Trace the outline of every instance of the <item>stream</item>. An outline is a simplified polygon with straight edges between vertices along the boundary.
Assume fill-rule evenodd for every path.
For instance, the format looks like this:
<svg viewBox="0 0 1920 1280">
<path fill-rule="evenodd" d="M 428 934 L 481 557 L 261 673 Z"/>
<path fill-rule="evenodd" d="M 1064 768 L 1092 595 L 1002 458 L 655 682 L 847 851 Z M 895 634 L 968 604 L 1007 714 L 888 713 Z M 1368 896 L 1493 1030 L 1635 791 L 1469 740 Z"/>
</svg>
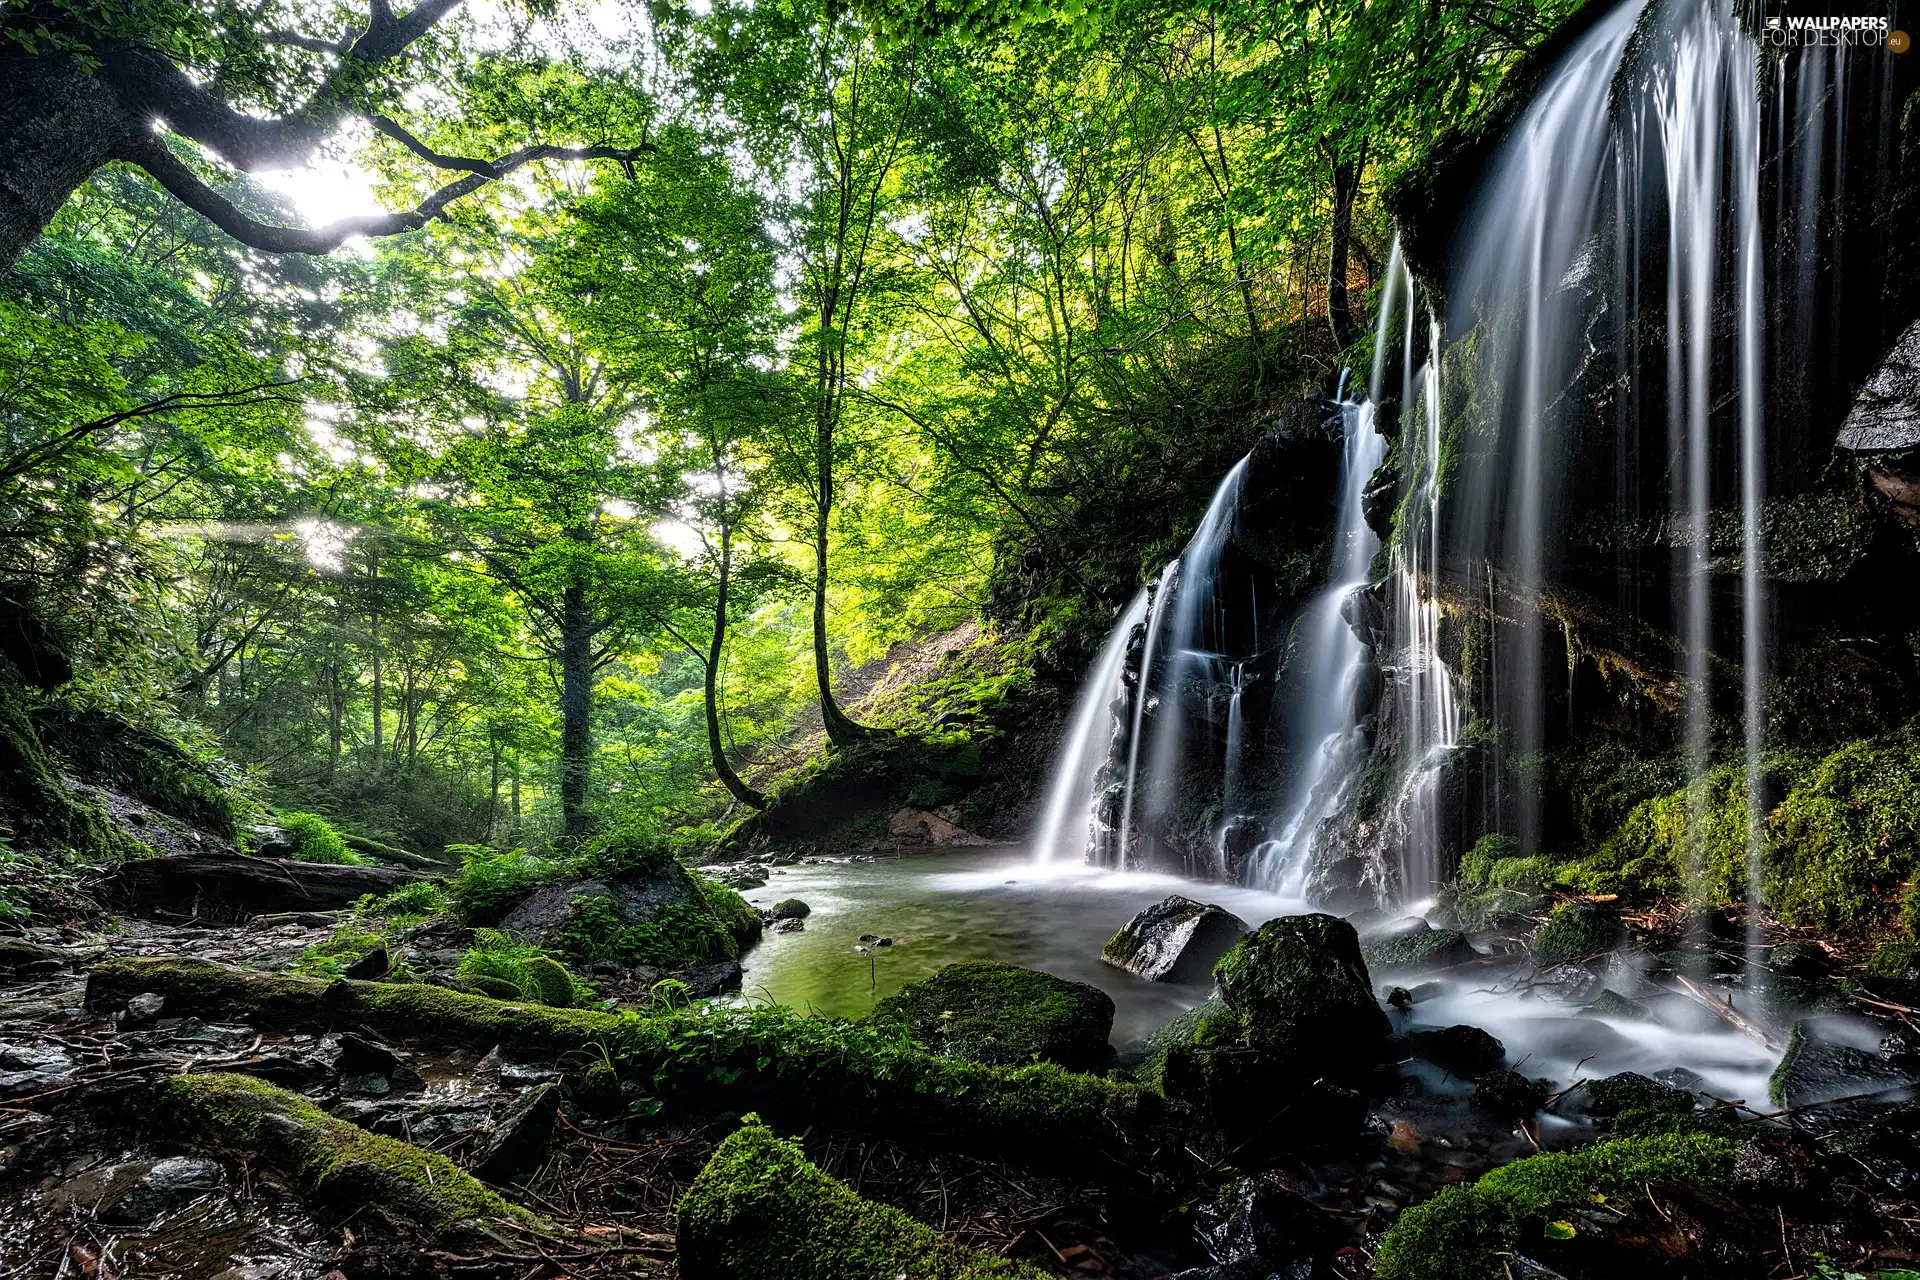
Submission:
<svg viewBox="0 0 1920 1280">
<path fill-rule="evenodd" d="M 1147 1035 L 1208 997 L 1208 985 L 1149 982 L 1101 962 L 1101 945 L 1135 913 L 1173 893 L 1216 904 L 1255 927 L 1269 918 L 1311 910 L 1302 901 L 1267 892 L 1149 872 L 1112 872 L 1082 865 L 1035 864 L 1025 849 L 1001 847 L 851 859 L 820 859 L 773 870 L 768 884 L 745 895 L 758 908 L 796 897 L 812 908 L 802 931 L 770 934 L 744 958 L 743 998 L 833 1016 L 864 1017 L 877 1001 L 957 960 L 999 960 L 1097 986 L 1116 1002 L 1113 1042 L 1123 1063 L 1138 1056 Z M 1416 997 L 1408 1012 L 1395 1016 L 1396 1029 L 1407 1031 L 1469 1023 L 1491 1032 L 1508 1048 L 1507 1066 L 1563 1088 L 1574 1081 L 1631 1070 L 1650 1075 L 1679 1071 L 1687 1086 L 1716 1097 L 1762 1105 L 1775 1056 L 1696 1004 L 1616 962 L 1602 979 L 1563 972 L 1535 974 L 1519 954 L 1513 961 L 1428 974 L 1398 971 L 1374 985 L 1407 987 Z M 1603 985 L 1638 1002 L 1648 1017 L 1598 1017 L 1585 1012 Z M 1471 1086 L 1436 1076 L 1428 1085 L 1465 1093 Z M 863 945 L 862 936 L 892 939 L 889 946 Z"/>
</svg>

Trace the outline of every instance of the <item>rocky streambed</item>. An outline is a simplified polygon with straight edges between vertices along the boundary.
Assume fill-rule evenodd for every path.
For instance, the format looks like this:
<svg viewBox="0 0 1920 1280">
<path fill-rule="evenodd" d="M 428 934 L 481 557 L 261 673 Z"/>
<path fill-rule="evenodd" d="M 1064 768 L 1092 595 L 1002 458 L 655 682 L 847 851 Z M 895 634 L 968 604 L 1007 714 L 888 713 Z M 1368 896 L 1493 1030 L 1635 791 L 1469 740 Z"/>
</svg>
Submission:
<svg viewBox="0 0 1920 1280">
<path fill-rule="evenodd" d="M 555 1008 L 445 986 L 470 932 L 438 916 L 403 929 L 376 976 L 292 975 L 351 923 L 351 911 L 275 912 L 216 922 L 137 918 L 26 930 L 0 944 L 0 1276 L 206 1277 L 676 1275 L 1055 1274 L 1224 1280 L 1261 1276 L 1825 1276 L 1895 1274 L 1920 1260 L 1920 1052 L 1906 980 L 1865 980 L 1831 949 L 1782 934 L 1752 951 L 1737 923 L 1573 902 L 1544 919 L 1513 912 L 1467 934 L 1403 916 L 1316 917 L 1293 905 L 1152 878 L 1036 876 L 1001 852 L 971 851 L 889 862 L 811 862 L 733 871 L 766 917 L 798 922 L 745 953 L 742 994 L 662 1003 L 645 976 L 607 974 L 599 1007 Z M 853 1022 L 769 1003 L 798 983 Z"/>
</svg>

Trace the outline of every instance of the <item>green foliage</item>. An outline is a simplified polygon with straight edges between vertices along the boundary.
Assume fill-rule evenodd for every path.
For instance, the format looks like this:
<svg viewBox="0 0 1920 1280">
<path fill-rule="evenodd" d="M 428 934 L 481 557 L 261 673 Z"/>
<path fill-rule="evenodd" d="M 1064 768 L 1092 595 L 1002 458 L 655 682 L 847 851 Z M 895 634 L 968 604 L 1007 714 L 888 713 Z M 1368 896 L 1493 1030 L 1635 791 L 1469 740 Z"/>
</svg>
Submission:
<svg viewBox="0 0 1920 1280">
<path fill-rule="evenodd" d="M 1669 1184 L 1710 1187 L 1724 1183 L 1730 1176 L 1736 1144 L 1727 1138 L 1695 1133 L 1608 1139 L 1574 1151 L 1541 1153 L 1495 1169 L 1472 1184 L 1444 1188 L 1431 1199 L 1407 1209 L 1383 1237 L 1373 1260 L 1379 1280 L 1489 1280 L 1502 1274 L 1501 1255 L 1526 1249 L 1554 1222 L 1587 1210 L 1597 1199 L 1639 1195 L 1645 1187 Z"/>
<path fill-rule="evenodd" d="M 961 1247 L 896 1209 L 866 1200 L 807 1161 L 798 1143 L 780 1140 L 757 1122 L 735 1131 L 722 1143 L 678 1204 L 676 1232 L 683 1275 L 708 1277 L 761 1277 L 767 1280 L 867 1280 L 881 1276 L 923 1280 L 979 1280 L 986 1277 L 1037 1280 L 1045 1273 L 989 1252 Z"/>
<path fill-rule="evenodd" d="M 1920 970 L 1920 944 L 1912 941 L 1894 941 L 1883 944 L 1875 950 L 1865 966 L 1865 972 L 1872 977 L 1896 980 L 1912 980 Z"/>
<path fill-rule="evenodd" d="M 418 919 L 444 913 L 449 909 L 450 901 L 442 886 L 432 880 L 420 880 L 402 886 L 378 898 L 368 897 L 356 906 L 356 914 L 370 917 L 411 922 Z"/>
<path fill-rule="evenodd" d="M 1920 871 L 1920 810 L 1912 798 L 1920 792 L 1920 735 L 1911 727 L 1883 737 L 1849 743 L 1807 771 L 1775 812 L 1770 825 L 1774 840 L 1768 864 L 1767 893 L 1769 903 L 1787 922 L 1860 931 L 1882 923 L 1893 914 L 1895 897 L 1903 883 Z"/>
<path fill-rule="evenodd" d="M 365 860 L 348 849 L 340 836 L 326 819 L 316 814 L 297 811 L 284 811 L 278 815 L 278 823 L 286 830 L 293 844 L 293 858 L 308 862 L 355 865 Z"/>
<path fill-rule="evenodd" d="M 592 989 L 569 973 L 563 964 L 540 948 L 519 942 L 507 935 L 491 929 L 480 929 L 475 931 L 474 944 L 463 956 L 457 971 L 461 977 L 486 978 L 511 984 L 526 999 L 555 1008 L 569 1008 L 593 998 Z"/>
<path fill-rule="evenodd" d="M 1530 943 L 1536 960 L 1543 965 L 1579 963 L 1608 951 L 1620 941 L 1622 927 L 1618 911 L 1608 903 L 1563 903 L 1534 936 Z"/>
<path fill-rule="evenodd" d="M 462 857 L 460 873 L 449 884 L 447 893 L 459 915 L 469 924 L 486 925 L 498 922 L 513 906 L 543 886 L 568 878 L 576 871 L 573 860 L 536 855 L 522 848 L 502 851 L 483 846 L 450 846 L 448 851 Z"/>
<path fill-rule="evenodd" d="M 345 969 L 375 950 L 386 946 L 390 938 L 389 932 L 355 916 L 350 918 L 325 939 L 308 947 L 292 965 L 292 972 L 306 977 L 333 978 L 340 977 Z"/>
</svg>

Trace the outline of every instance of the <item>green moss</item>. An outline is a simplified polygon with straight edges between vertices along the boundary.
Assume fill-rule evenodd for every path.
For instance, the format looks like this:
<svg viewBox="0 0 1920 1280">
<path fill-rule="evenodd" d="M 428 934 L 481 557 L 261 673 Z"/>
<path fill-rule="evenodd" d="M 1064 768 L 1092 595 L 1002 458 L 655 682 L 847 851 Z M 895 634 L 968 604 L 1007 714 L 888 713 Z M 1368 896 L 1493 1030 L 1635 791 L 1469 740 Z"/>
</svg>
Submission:
<svg viewBox="0 0 1920 1280">
<path fill-rule="evenodd" d="M 278 814 L 278 822 L 287 832 L 293 846 L 293 857 L 299 861 L 333 864 L 360 864 L 364 859 L 349 850 L 341 836 L 325 818 L 315 814 L 297 811 L 286 811 Z"/>
<path fill-rule="evenodd" d="M 104 810 L 67 786 L 59 768 L 44 751 L 29 711 L 25 692 L 16 681 L 10 666 L 0 659 L 0 819 L 11 827 L 14 844 L 23 852 L 89 860 L 100 859 L 120 860 L 151 855 L 152 849 L 126 833 Z"/>
<path fill-rule="evenodd" d="M 1871 977 L 1894 980 L 1911 980 L 1920 969 L 1920 943 L 1908 941 L 1896 941 L 1883 944 L 1877 948 L 1866 964 L 1865 971 Z"/>
<path fill-rule="evenodd" d="M 1610 904 L 1579 902 L 1566 904 L 1559 908 L 1533 938 L 1531 945 L 1536 961 L 1546 965 L 1581 962 L 1612 949 L 1623 935 L 1619 913 Z"/>
<path fill-rule="evenodd" d="M 1378 1280 L 1490 1280 L 1503 1274 L 1501 1255 L 1538 1246 L 1545 1224 L 1590 1207 L 1598 1196 L 1612 1198 L 1641 1194 L 1648 1185 L 1718 1186 L 1729 1178 L 1737 1143 L 1727 1138 L 1695 1133 L 1609 1139 L 1577 1150 L 1536 1155 L 1493 1170 L 1472 1184 L 1445 1188 L 1430 1200 L 1407 1209 L 1383 1238 L 1373 1260 Z"/>
<path fill-rule="evenodd" d="M 462 919 L 471 926 L 496 924 L 513 906 L 540 888 L 567 878 L 576 872 L 576 863 L 570 859 L 542 857 L 520 848 L 504 851 L 477 845 L 449 845 L 448 854 L 461 858 L 461 870 L 448 887 L 449 898 Z"/>
<path fill-rule="evenodd" d="M 1489 833 L 1480 837 L 1471 848 L 1461 855 L 1458 877 L 1461 883 L 1476 888 L 1486 888 L 1492 884 L 1492 869 L 1495 863 L 1518 856 L 1520 843 L 1517 837 L 1499 833 Z"/>
<path fill-rule="evenodd" d="M 266 1163 L 297 1182 L 307 1195 L 343 1209 L 373 1205 L 380 1213 L 434 1229 L 454 1222 L 509 1220 L 531 1225 L 535 1219 L 489 1190 L 447 1158 L 333 1118 L 302 1097 L 248 1076 L 212 1074 L 176 1076 L 157 1087 L 156 1111 L 169 1135 Z"/>
<path fill-rule="evenodd" d="M 971 1280 L 982 1277 L 1040 1280 L 1042 1272 L 992 1253 L 963 1248 L 895 1209 L 866 1200 L 810 1163 L 796 1143 L 778 1139 L 766 1128 L 752 1124 L 727 1137 L 682 1199 L 677 1211 L 678 1270 L 685 1280 Z"/>
<path fill-rule="evenodd" d="M 237 796 L 233 778 L 222 776 L 220 761 L 195 752 L 168 735 L 143 728 L 105 710 L 52 706 L 35 708 L 32 719 L 43 743 L 66 761 L 76 775 L 87 781 L 123 791 L 154 809 L 219 837 L 232 838 L 248 805 Z"/>
<path fill-rule="evenodd" d="M 1895 735 L 1853 742 L 1826 757 L 1806 773 L 1771 817 L 1772 846 L 1766 885 L 1769 904 L 1788 922 L 1841 930 L 1866 930 L 1893 916 L 1899 891 L 1920 864 L 1920 738 L 1911 725 Z"/>
<path fill-rule="evenodd" d="M 1078 1069 L 1099 1066 L 1109 1055 L 1109 1038 L 1114 1012 L 1113 1000 L 1097 988 L 998 962 L 974 961 L 947 965 L 925 980 L 911 985 L 875 1006 L 874 1022 L 902 1026 L 917 1039 L 949 1055 L 974 1061 L 1012 1065 L 1043 1059 Z"/>
<path fill-rule="evenodd" d="M 1244 1021 L 1249 1044 L 1268 1053 L 1306 1053 L 1322 1059 L 1332 1052 L 1358 1060 L 1370 1058 L 1391 1028 L 1375 998 L 1354 926 L 1329 915 L 1312 914 L 1272 919 L 1241 939 L 1216 965 L 1215 972 L 1226 1005 Z"/>
<path fill-rule="evenodd" d="M 1443 967 L 1471 960 L 1476 954 L 1464 933 L 1450 929 L 1430 927 L 1404 930 L 1368 939 L 1363 945 L 1363 955 L 1370 970 Z"/>
<path fill-rule="evenodd" d="M 760 937 L 761 923 L 756 912 L 734 891 L 696 874 L 678 871 L 692 882 L 695 901 L 667 904 L 648 920 L 629 924 L 622 916 L 618 902 L 604 895 L 583 895 L 573 899 L 560 945 L 568 957 L 587 963 L 606 961 L 626 966 L 646 965 L 667 968 L 738 958 L 742 950 Z"/>
<path fill-rule="evenodd" d="M 522 998 L 557 1008 L 570 1007 L 592 997 L 591 990 L 574 978 L 560 962 L 542 950 L 494 930 L 475 930 L 475 945 L 463 956 L 457 971 L 460 977 L 472 981 L 484 980 L 509 985 Z"/>
<path fill-rule="evenodd" d="M 745 1096 L 763 1110 L 802 1123 L 820 1119 L 845 1127 L 940 1136 L 1000 1153 L 1017 1152 L 1041 1158 L 1079 1158 L 1089 1149 L 1131 1151 L 1168 1119 L 1168 1108 L 1159 1095 L 1140 1086 L 1067 1071 L 1050 1063 L 1005 1069 L 933 1055 L 896 1029 L 799 1015 L 783 1008 L 689 1008 L 650 1016 L 508 1003 L 425 984 L 397 985 L 252 973 L 202 961 L 132 958 L 102 962 L 89 974 L 88 1005 L 113 1010 L 144 990 L 165 995 L 173 1011 L 205 1017 L 239 1015 L 258 1025 L 363 1024 L 388 1038 L 483 1047 L 503 1043 L 557 1052 L 594 1047 L 655 1098 L 719 1110 L 736 1110 Z"/>
</svg>

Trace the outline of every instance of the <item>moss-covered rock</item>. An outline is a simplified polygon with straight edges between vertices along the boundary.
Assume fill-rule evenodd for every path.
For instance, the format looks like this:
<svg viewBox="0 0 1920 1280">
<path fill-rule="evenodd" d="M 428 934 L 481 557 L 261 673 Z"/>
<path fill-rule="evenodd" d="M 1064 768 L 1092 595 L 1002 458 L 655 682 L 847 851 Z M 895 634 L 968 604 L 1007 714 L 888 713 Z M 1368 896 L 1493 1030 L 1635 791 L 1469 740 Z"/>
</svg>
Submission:
<svg viewBox="0 0 1920 1280">
<path fill-rule="evenodd" d="M 1577 902 L 1567 904 L 1558 909 L 1534 937 L 1531 944 L 1535 960 L 1542 965 L 1578 963 L 1607 952 L 1618 943 L 1623 933 L 1619 911 L 1609 903 Z"/>
<path fill-rule="evenodd" d="M 1370 970 L 1395 970 L 1443 968 L 1475 960 L 1478 954 L 1464 933 L 1454 929 L 1436 929 L 1423 920 L 1415 917 L 1379 934 L 1367 937 L 1362 944 L 1363 957 Z"/>
<path fill-rule="evenodd" d="M 75 775 L 85 781 L 123 791 L 152 808 L 216 836 L 232 839 L 245 806 L 238 800 L 230 778 L 223 776 L 218 762 L 205 759 L 173 740 L 100 709 L 77 710 L 66 707 L 37 707 L 32 719 L 43 743 L 65 760 Z"/>
<path fill-rule="evenodd" d="M 1391 1025 L 1375 998 L 1357 934 L 1352 925 L 1328 914 L 1310 914 L 1273 919 L 1245 938 L 1223 957 L 1214 970 L 1226 1005 L 1245 1022 L 1248 1044 L 1273 1058 L 1315 1061 L 1324 1069 L 1344 1065 L 1376 1062 Z"/>
<path fill-rule="evenodd" d="M 460 1222 L 508 1221 L 535 1226 L 533 1216 L 499 1197 L 450 1160 L 327 1115 L 303 1097 L 249 1076 L 209 1074 L 177 1076 L 154 1088 L 149 1120 L 171 1140 L 260 1162 L 294 1183 L 312 1201 L 343 1212 L 368 1209 L 400 1224 L 435 1230 Z"/>
<path fill-rule="evenodd" d="M 1505 1274 L 1501 1256 L 1518 1251 L 1538 1255 L 1548 1224 L 1591 1207 L 1597 1196 L 1634 1198 L 1663 1185 L 1713 1186 L 1725 1183 L 1731 1176 L 1737 1144 L 1726 1137 L 1685 1133 L 1606 1140 L 1578 1150 L 1536 1155 L 1493 1170 L 1472 1184 L 1445 1188 L 1427 1202 L 1410 1207 L 1384 1236 L 1374 1257 L 1374 1274 L 1381 1280 L 1492 1280 Z"/>
<path fill-rule="evenodd" d="M 1216 905 L 1201 903 L 1175 894 L 1138 912 L 1102 946 L 1102 962 L 1154 981 L 1190 982 L 1203 980 L 1222 956 L 1248 931 L 1245 923 Z"/>
<path fill-rule="evenodd" d="M 897 1210 L 864 1199 L 808 1161 L 797 1144 L 777 1138 L 765 1127 L 752 1124 L 727 1137 L 681 1200 L 677 1213 L 678 1271 L 685 1280 L 973 1280 L 990 1276 L 1007 1280 L 1040 1280 L 1044 1273 L 995 1254 L 963 1248 Z"/>
<path fill-rule="evenodd" d="M 0 660 L 0 816 L 11 828 L 14 844 L 23 851 L 91 859 L 125 859 L 149 855 L 153 850 L 124 832 L 104 810 L 67 786 L 60 770 L 44 749 L 29 711 L 27 697 L 9 663 Z"/>
<path fill-rule="evenodd" d="M 1897 911 L 1900 888 L 1920 869 L 1920 736 L 1911 725 L 1899 733 L 1851 743 L 1823 759 L 1802 776 L 1772 816 L 1766 890 L 1768 903 L 1788 922 L 1841 930 L 1864 930 L 1889 920 Z"/>
<path fill-rule="evenodd" d="M 876 1022 L 901 1025 L 918 1040 L 950 1056 L 991 1064 L 1016 1065 L 1037 1060 L 1052 1061 L 1076 1070 L 1101 1066 L 1111 1054 L 1109 1040 L 1115 1009 L 1111 996 L 1090 985 L 1061 979 L 1045 973 L 996 962 L 974 961 L 947 965 L 929 977 L 878 1003 L 873 1015 Z"/>
</svg>

